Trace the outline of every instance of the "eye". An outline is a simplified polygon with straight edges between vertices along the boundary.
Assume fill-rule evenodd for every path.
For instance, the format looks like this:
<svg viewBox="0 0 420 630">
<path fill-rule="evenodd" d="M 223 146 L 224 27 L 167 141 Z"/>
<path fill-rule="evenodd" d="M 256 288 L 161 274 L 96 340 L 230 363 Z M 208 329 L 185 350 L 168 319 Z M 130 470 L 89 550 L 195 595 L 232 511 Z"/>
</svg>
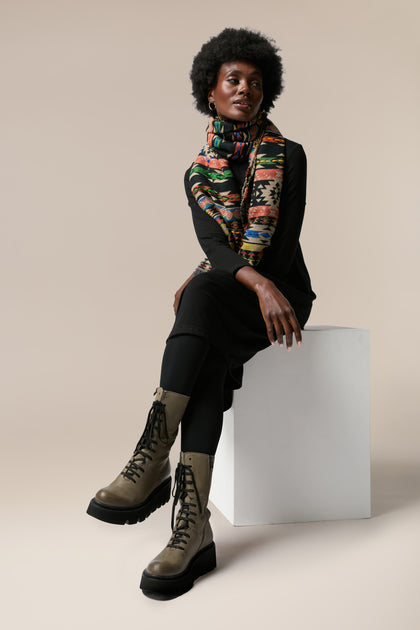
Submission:
<svg viewBox="0 0 420 630">
<path fill-rule="evenodd" d="M 238 79 L 234 78 L 235 77 L 231 77 L 227 79 L 228 82 L 236 84 L 237 82 L 238 84 Z"/>
</svg>

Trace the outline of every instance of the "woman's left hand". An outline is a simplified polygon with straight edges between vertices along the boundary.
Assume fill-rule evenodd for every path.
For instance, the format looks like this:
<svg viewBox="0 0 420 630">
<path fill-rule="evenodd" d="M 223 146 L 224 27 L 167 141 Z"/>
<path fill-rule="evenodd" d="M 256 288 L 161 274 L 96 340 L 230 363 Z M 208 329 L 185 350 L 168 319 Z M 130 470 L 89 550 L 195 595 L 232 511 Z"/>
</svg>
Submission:
<svg viewBox="0 0 420 630">
<path fill-rule="evenodd" d="M 174 297 L 174 301 L 173 306 L 175 315 L 176 315 L 178 308 L 179 303 L 182 293 L 184 289 L 194 276 L 194 274 L 191 274 L 176 292 Z"/>
</svg>

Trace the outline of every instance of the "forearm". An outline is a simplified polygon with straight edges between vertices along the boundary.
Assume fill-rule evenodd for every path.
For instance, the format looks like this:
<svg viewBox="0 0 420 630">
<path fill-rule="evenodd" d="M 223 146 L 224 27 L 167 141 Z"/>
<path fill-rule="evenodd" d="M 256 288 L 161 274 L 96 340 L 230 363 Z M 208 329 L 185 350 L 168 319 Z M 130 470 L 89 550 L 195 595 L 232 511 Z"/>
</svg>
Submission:
<svg viewBox="0 0 420 630">
<path fill-rule="evenodd" d="M 234 251 L 230 246 L 227 238 L 218 224 L 215 220 L 203 211 L 195 199 L 191 192 L 188 176 L 185 177 L 185 189 L 189 205 L 191 209 L 193 223 L 196 235 L 200 245 L 211 264 L 213 269 L 221 270 L 234 275 L 239 268 L 249 264 L 244 258 Z"/>
</svg>

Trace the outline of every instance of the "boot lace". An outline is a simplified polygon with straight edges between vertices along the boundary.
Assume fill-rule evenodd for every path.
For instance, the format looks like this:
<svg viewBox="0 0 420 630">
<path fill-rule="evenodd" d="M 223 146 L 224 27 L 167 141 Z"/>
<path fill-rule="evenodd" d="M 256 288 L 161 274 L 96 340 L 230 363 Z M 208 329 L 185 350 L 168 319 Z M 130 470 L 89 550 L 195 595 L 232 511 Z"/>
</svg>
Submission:
<svg viewBox="0 0 420 630">
<path fill-rule="evenodd" d="M 165 410 L 165 405 L 159 401 L 154 401 L 149 413 L 144 431 L 136 446 L 133 454 L 130 460 L 122 472 L 122 476 L 136 483 L 136 478 L 140 478 L 140 473 L 144 472 L 144 466 L 147 460 L 152 460 L 152 454 L 156 452 L 154 447 L 158 444 L 157 438 L 164 444 L 169 443 L 169 436 L 167 426 Z"/>
<path fill-rule="evenodd" d="M 196 508 L 201 514 L 202 508 L 194 476 L 191 466 L 185 465 L 179 463 L 175 473 L 175 482 L 172 494 L 174 498 L 172 509 L 171 526 L 173 533 L 167 547 L 184 550 L 190 536 L 188 532 L 190 525 L 195 523 L 194 516 L 197 516 Z M 175 508 L 180 499 L 180 507 L 177 516 L 175 525 L 174 522 Z"/>
</svg>

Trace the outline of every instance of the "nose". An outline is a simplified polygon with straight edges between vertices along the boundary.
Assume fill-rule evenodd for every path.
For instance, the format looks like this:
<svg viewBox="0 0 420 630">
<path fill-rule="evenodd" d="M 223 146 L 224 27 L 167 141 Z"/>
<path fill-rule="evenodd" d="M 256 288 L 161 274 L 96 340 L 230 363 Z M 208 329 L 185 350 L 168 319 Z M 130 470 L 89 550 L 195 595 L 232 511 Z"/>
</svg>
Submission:
<svg viewBox="0 0 420 630">
<path fill-rule="evenodd" d="M 240 84 L 239 91 L 242 94 L 248 94 L 249 96 L 250 90 L 248 83 L 245 81 L 244 81 Z"/>
</svg>

